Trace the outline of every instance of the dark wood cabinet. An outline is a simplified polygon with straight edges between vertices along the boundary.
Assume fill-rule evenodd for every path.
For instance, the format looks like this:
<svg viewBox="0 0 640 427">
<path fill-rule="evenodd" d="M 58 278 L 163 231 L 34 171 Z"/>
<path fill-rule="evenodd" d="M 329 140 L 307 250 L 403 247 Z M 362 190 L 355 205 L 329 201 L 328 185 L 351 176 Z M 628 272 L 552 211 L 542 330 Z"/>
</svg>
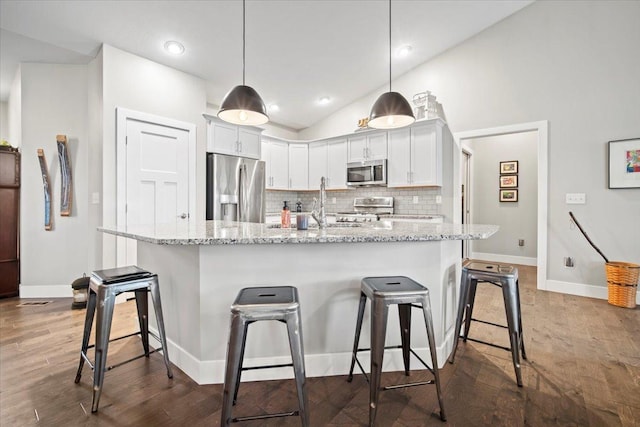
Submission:
<svg viewBox="0 0 640 427">
<path fill-rule="evenodd" d="M 2 148 L 0 152 L 0 297 L 17 296 L 20 282 L 19 249 L 19 216 L 20 194 L 20 153 L 16 151 L 9 151 Z"/>
</svg>

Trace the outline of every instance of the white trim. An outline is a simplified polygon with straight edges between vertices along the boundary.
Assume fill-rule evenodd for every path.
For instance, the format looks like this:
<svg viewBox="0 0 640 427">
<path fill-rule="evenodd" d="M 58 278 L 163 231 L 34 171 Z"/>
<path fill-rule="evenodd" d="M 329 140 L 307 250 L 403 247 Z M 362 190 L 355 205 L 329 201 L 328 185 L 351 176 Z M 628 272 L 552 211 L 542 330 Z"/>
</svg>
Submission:
<svg viewBox="0 0 640 427">
<path fill-rule="evenodd" d="M 462 146 L 461 140 L 508 134 L 536 131 L 538 136 L 537 148 L 538 154 L 538 168 L 537 172 L 538 182 L 538 193 L 537 234 L 537 288 L 543 290 L 547 290 L 547 279 L 548 275 L 547 266 L 548 214 L 548 146 L 549 134 L 548 121 L 541 121 L 517 124 L 485 129 L 475 130 L 455 133 L 454 138 L 458 147 Z M 461 198 L 460 188 L 456 188 L 454 197 Z"/>
<path fill-rule="evenodd" d="M 118 107 L 116 107 L 116 178 L 117 182 L 116 191 L 116 226 L 124 225 L 126 218 L 125 206 L 126 202 L 126 123 L 128 119 L 184 130 L 189 133 L 188 141 L 189 151 L 188 156 L 189 160 L 188 171 L 189 202 L 189 218 L 196 220 L 196 134 L 197 126 L 194 124 L 151 114 Z M 124 262 L 124 258 L 118 255 L 125 254 L 126 238 L 117 237 L 116 258 L 119 266 Z"/>
<path fill-rule="evenodd" d="M 225 360 L 213 360 L 201 361 L 168 339 L 169 355 L 170 362 L 179 368 L 199 385 L 212 384 L 220 384 L 224 383 Z M 305 354 L 305 363 L 306 377 L 317 377 L 347 375 L 350 367 L 351 357 L 352 352 L 344 352 L 340 353 L 316 354 Z M 251 370 L 242 374 L 242 381 L 257 381 L 293 378 L 293 371 L 291 367 L 262 370 Z M 404 367 L 402 356 L 400 349 L 386 350 L 383 365 L 383 372 L 403 371 Z M 256 358 L 246 358 L 242 366 L 258 366 L 291 363 L 291 356 L 283 356 Z M 437 355 L 439 368 L 443 368 L 451 351 L 453 343 L 453 329 L 442 345 L 437 348 Z M 357 357 L 367 372 L 370 364 L 369 352 L 361 352 Z M 413 348 L 431 367 L 428 347 Z M 150 345 L 154 348 L 160 348 L 160 343 L 154 337 L 150 336 Z M 418 361 L 412 358 L 412 366 L 419 369 Z M 155 328 L 150 327 L 151 332 L 158 334 Z M 356 365 L 354 373 L 359 374 L 359 370 Z M 350 334 L 347 338 L 352 339 Z"/>
<path fill-rule="evenodd" d="M 471 258 L 476 259 L 488 261 L 504 263 L 531 266 L 537 266 L 537 259 L 534 257 L 528 257 L 508 255 L 489 253 L 475 252 L 471 252 Z"/>
<path fill-rule="evenodd" d="M 577 283 L 552 280 L 547 280 L 547 290 L 560 293 L 580 296 L 601 299 L 608 300 L 608 288 L 605 286 L 599 286 Z M 636 293 L 636 303 L 640 305 L 640 293 Z"/>
<path fill-rule="evenodd" d="M 19 287 L 19 298 L 68 298 L 73 296 L 73 291 L 70 284 L 66 285 L 21 285 Z"/>
</svg>

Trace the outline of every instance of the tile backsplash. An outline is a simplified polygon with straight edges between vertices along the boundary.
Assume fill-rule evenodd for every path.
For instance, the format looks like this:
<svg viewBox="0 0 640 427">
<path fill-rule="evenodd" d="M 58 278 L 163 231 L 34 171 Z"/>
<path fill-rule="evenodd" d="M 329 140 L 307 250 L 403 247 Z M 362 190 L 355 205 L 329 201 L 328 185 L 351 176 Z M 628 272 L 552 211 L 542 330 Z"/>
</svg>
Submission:
<svg viewBox="0 0 640 427">
<path fill-rule="evenodd" d="M 363 187 L 355 189 L 327 191 L 327 200 L 326 209 L 328 213 L 348 212 L 353 210 L 353 200 L 357 197 L 369 197 L 373 196 L 394 197 L 394 213 L 407 215 L 416 214 L 440 214 L 440 205 L 436 203 L 436 196 L 441 195 L 441 189 L 429 187 L 405 188 L 400 189 L 383 187 Z M 314 197 L 319 198 L 319 191 L 292 191 L 266 190 L 266 213 L 273 213 L 280 212 L 284 200 L 289 201 L 290 210 L 295 210 L 296 202 L 301 201 L 303 211 L 311 211 Z M 414 203 L 414 197 L 417 197 L 417 203 Z"/>
</svg>

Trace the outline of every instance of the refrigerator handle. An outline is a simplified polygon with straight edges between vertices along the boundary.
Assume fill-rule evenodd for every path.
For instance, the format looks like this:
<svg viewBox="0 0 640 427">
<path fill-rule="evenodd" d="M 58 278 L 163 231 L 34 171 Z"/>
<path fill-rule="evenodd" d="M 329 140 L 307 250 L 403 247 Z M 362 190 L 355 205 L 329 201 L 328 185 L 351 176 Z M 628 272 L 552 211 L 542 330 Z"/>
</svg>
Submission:
<svg viewBox="0 0 640 427">
<path fill-rule="evenodd" d="M 247 181 L 246 178 L 246 165 L 243 161 L 240 166 L 239 189 L 239 197 L 240 201 L 238 209 L 239 213 L 238 217 L 238 221 L 244 222 L 246 218 L 246 213 L 247 199 L 246 201 L 247 193 L 245 186 Z"/>
</svg>

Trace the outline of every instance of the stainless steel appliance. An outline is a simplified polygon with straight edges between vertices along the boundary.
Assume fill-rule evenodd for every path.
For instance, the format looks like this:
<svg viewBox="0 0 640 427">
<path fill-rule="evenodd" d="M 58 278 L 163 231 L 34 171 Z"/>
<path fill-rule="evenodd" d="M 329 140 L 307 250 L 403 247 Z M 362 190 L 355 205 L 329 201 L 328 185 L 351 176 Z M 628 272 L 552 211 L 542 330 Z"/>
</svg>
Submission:
<svg viewBox="0 0 640 427">
<path fill-rule="evenodd" d="M 223 220 L 265 223 L 265 162 L 246 158 L 207 153 L 206 172 L 207 185 L 206 192 L 206 220 Z"/>
<path fill-rule="evenodd" d="M 347 163 L 347 186 L 386 186 L 387 182 L 387 159 L 381 159 L 379 160 L 372 160 L 360 162 L 353 162 Z"/>
<path fill-rule="evenodd" d="M 353 212 L 340 212 L 336 214 L 336 222 L 371 222 L 376 221 L 388 215 L 393 214 L 394 210 L 394 202 L 393 197 L 368 197 L 364 198 L 354 198 L 354 208 Z"/>
</svg>

